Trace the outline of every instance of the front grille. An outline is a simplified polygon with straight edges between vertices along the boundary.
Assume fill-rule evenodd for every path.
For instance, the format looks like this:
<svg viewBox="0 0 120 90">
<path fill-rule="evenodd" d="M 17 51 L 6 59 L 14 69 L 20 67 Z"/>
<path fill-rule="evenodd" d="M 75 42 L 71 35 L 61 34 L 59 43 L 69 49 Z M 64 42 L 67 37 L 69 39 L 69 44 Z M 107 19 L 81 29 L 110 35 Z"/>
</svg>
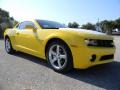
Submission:
<svg viewBox="0 0 120 90">
<path fill-rule="evenodd" d="M 114 47 L 113 42 L 113 40 L 95 40 L 96 45 L 95 43 L 95 45 L 88 45 L 91 46 L 104 47 Z"/>
<path fill-rule="evenodd" d="M 114 58 L 114 57 L 113 53 L 112 55 L 106 55 L 101 57 L 100 60 L 100 61 L 112 59 Z"/>
<path fill-rule="evenodd" d="M 112 45 L 113 41 L 114 40 L 97 40 L 97 44 L 99 45 L 96 46 L 100 46 L 103 47 L 101 46 L 106 47 L 113 47 L 113 43 Z"/>
</svg>

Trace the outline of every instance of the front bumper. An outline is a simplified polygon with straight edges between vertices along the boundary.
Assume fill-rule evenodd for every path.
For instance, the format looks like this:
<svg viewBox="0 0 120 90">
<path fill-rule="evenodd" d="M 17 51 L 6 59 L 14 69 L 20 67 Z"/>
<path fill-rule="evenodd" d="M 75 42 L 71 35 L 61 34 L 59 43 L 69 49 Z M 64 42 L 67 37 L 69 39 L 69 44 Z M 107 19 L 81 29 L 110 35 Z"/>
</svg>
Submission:
<svg viewBox="0 0 120 90">
<path fill-rule="evenodd" d="M 80 47 L 71 47 L 72 54 L 73 58 L 73 64 L 74 68 L 86 69 L 86 68 L 96 65 L 101 64 L 108 63 L 113 61 L 113 58 L 111 57 L 101 58 L 107 56 L 114 56 L 115 51 L 115 47 L 110 48 L 106 47 L 94 47 L 86 46 L 82 46 Z M 91 57 L 92 55 L 96 55 L 96 57 L 94 61 L 91 61 Z M 102 61 L 101 59 L 102 58 Z"/>
</svg>

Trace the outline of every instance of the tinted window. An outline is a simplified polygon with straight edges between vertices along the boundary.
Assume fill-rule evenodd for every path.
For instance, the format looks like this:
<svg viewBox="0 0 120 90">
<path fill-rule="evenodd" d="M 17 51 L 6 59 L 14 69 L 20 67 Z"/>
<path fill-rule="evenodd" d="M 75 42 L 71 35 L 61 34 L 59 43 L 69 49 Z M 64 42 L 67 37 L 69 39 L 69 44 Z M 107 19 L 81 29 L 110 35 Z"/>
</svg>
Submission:
<svg viewBox="0 0 120 90">
<path fill-rule="evenodd" d="M 51 29 L 62 28 L 66 28 L 66 26 L 60 23 L 54 21 L 42 20 L 37 20 L 38 23 L 42 28 L 47 29 Z"/>
<path fill-rule="evenodd" d="M 25 29 L 26 25 L 33 25 L 31 26 L 35 27 L 34 23 L 30 21 L 26 21 L 21 23 L 15 28 L 21 29 Z"/>
</svg>

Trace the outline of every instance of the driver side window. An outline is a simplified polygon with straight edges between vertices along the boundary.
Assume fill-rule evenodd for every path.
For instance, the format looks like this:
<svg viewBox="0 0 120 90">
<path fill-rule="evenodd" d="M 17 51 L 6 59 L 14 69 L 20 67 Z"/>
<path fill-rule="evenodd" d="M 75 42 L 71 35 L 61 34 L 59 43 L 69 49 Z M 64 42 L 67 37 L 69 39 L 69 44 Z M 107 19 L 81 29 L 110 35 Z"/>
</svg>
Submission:
<svg viewBox="0 0 120 90">
<path fill-rule="evenodd" d="M 16 29 L 17 27 L 20 31 L 21 30 L 25 29 L 26 25 L 30 25 L 34 27 L 35 29 L 36 27 L 33 22 L 29 21 L 25 21 L 21 23 L 16 26 Z"/>
</svg>

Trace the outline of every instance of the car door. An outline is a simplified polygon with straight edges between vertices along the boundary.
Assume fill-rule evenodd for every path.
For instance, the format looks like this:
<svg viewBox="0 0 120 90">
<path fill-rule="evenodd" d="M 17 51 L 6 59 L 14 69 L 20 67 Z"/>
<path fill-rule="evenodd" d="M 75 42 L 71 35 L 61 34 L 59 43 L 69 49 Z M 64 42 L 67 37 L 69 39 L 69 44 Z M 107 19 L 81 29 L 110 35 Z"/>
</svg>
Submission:
<svg viewBox="0 0 120 90">
<path fill-rule="evenodd" d="M 16 43 L 18 47 L 19 50 L 24 52 L 32 54 L 38 56 L 40 52 L 39 49 L 40 44 L 40 40 L 37 38 L 39 38 L 37 29 L 33 22 L 29 21 L 24 21 L 26 22 L 21 23 L 17 31 L 16 32 Z M 34 28 L 27 28 L 25 27 L 30 26 Z M 35 29 L 37 30 L 34 30 Z"/>
<path fill-rule="evenodd" d="M 22 50 L 23 46 L 24 48 L 24 42 L 23 44 L 24 39 L 23 35 L 24 31 L 24 26 L 25 22 L 23 22 L 19 24 L 16 26 L 15 32 L 16 30 L 15 39 L 15 45 L 17 50 Z"/>
</svg>

